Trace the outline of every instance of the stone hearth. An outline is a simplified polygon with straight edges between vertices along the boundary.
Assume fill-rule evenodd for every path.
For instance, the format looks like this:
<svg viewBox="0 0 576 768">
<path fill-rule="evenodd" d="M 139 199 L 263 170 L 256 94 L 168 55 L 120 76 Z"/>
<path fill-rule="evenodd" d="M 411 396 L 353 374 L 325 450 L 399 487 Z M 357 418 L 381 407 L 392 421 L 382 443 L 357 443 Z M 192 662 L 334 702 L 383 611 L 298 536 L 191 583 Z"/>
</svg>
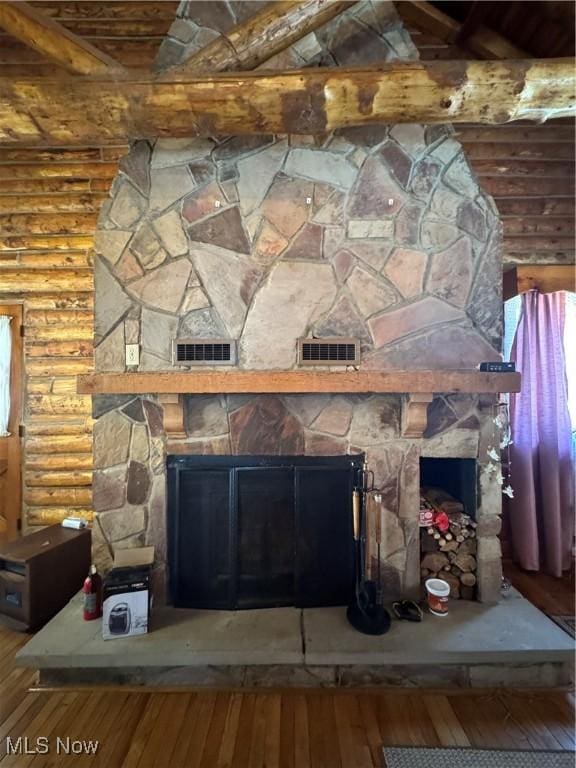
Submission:
<svg viewBox="0 0 576 768">
<path fill-rule="evenodd" d="M 473 369 L 481 361 L 499 359 L 501 332 L 500 226 L 492 200 L 482 192 L 450 127 L 392 125 L 346 130 L 327 136 L 267 136 L 136 142 L 124 160 L 101 214 L 96 241 L 95 359 L 97 372 L 182 370 L 171 359 L 174 337 L 226 338 L 237 341 L 240 370 L 294 370 L 298 337 L 354 336 L 361 340 L 361 370 Z M 497 601 L 500 588 L 500 488 L 486 470 L 486 449 L 492 441 L 492 396 L 437 394 L 428 409 L 429 423 L 423 438 L 401 433 L 401 393 L 394 395 L 186 396 L 181 437 L 168 437 L 164 425 L 173 407 L 169 399 L 154 397 L 94 396 L 94 494 L 96 559 L 103 568 L 109 566 L 114 549 L 153 543 L 157 554 L 156 582 L 159 596 L 165 596 L 166 533 L 165 516 L 166 457 L 169 453 L 327 455 L 365 452 L 383 492 L 383 567 L 387 597 L 417 594 L 419 587 L 418 493 L 420 456 L 478 459 L 478 520 L 479 599 Z M 391 4 L 364 1 L 265 66 L 269 67 L 365 63 L 418 56 Z M 212 16 L 212 2 L 195 25 L 183 14 L 160 52 L 159 68 L 234 22 L 228 14 Z M 139 345 L 140 365 L 126 368 L 125 344 Z M 187 25 L 198 32 L 186 46 L 175 37 Z"/>
<path fill-rule="evenodd" d="M 150 634 L 104 642 L 98 622 L 80 622 L 81 594 L 75 598 L 17 654 L 17 664 L 40 670 L 40 683 L 49 686 L 88 684 L 176 685 L 247 688 L 278 686 L 350 687 L 377 685 L 412 687 L 554 687 L 569 684 L 573 658 L 573 641 L 569 636 L 513 589 L 496 607 L 468 601 L 452 603 L 448 616 L 440 619 L 426 613 L 422 624 L 394 621 L 388 634 L 381 638 L 362 635 L 350 628 L 342 608 L 299 609 L 289 608 L 231 612 L 159 608 L 153 612 Z"/>
</svg>

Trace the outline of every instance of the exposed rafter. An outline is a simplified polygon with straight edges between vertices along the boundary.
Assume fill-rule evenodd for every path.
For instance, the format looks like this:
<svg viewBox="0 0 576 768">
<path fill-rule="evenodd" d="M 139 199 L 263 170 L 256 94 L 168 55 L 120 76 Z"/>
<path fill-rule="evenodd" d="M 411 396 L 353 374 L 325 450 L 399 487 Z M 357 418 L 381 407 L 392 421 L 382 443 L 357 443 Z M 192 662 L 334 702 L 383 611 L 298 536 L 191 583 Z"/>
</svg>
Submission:
<svg viewBox="0 0 576 768">
<path fill-rule="evenodd" d="M 528 54 L 514 45 L 499 34 L 480 23 L 471 28 L 461 24 L 425 0 L 405 0 L 396 3 L 396 8 L 403 19 L 428 32 L 446 43 L 460 43 L 473 53 L 483 58 L 492 59 L 523 59 L 530 58 Z"/>
<path fill-rule="evenodd" d="M 117 81 L 112 77 L 0 79 L 0 143 L 21 142 L 58 145 L 120 142 L 133 138 L 209 136 L 222 134 L 323 133 L 340 128 L 376 123 L 419 122 L 427 123 L 470 122 L 498 124 L 520 119 L 540 120 L 575 115 L 576 74 L 573 58 L 563 59 L 516 61 L 395 62 L 375 67 L 350 69 L 334 68 L 205 76 L 174 76 L 173 80 L 160 82 L 151 76 Z"/>
<path fill-rule="evenodd" d="M 99 75 L 123 72 L 123 68 L 116 61 L 41 12 L 24 2 L 1 1 L 0 6 L 0 27 L 27 45 L 73 73 L 84 75 Z"/>
<path fill-rule="evenodd" d="M 270 4 L 244 22 L 236 26 L 228 33 L 220 36 L 182 63 L 168 69 L 164 76 L 170 77 L 174 72 L 195 73 L 253 69 L 335 17 L 356 3 L 349 0 L 282 0 Z"/>
</svg>

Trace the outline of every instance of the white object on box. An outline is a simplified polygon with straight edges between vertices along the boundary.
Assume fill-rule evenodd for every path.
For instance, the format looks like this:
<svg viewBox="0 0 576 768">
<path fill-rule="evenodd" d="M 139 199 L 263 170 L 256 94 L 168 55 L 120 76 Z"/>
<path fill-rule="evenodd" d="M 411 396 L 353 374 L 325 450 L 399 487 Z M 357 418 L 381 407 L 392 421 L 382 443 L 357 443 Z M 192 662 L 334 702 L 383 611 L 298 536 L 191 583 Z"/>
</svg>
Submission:
<svg viewBox="0 0 576 768">
<path fill-rule="evenodd" d="M 67 528 L 75 529 L 77 530 L 85 528 L 88 525 L 85 519 L 72 517 L 68 517 L 63 519 L 61 525 L 62 527 Z"/>
</svg>

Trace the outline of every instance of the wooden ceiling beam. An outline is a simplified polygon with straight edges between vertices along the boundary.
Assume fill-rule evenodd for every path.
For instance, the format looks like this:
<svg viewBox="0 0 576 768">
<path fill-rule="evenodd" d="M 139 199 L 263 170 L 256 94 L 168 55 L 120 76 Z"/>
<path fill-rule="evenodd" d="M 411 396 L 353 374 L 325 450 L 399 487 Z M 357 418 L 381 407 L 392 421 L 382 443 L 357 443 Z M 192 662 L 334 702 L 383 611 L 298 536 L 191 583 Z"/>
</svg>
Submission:
<svg viewBox="0 0 576 768">
<path fill-rule="evenodd" d="M 469 50 L 482 58 L 491 59 L 527 59 L 529 55 L 514 45 L 501 35 L 482 24 L 478 24 L 465 35 L 465 39 L 461 39 L 462 33 L 466 33 L 466 27 L 424 0 L 404 0 L 395 4 L 400 15 L 404 20 L 437 37 L 448 44 L 461 43 Z"/>
<path fill-rule="evenodd" d="M 575 114 L 576 73 L 573 58 L 505 62 L 458 61 L 450 62 L 394 62 L 366 68 L 327 68 L 203 76 L 175 76 L 168 82 L 145 76 L 119 80 L 110 77 L 13 79 L 0 77 L 0 144 L 95 145 L 144 138 L 282 133 L 321 134 L 340 128 L 379 123 L 445 123 L 472 122 L 494 124 L 520 119 L 544 120 Z"/>
<path fill-rule="evenodd" d="M 212 72 L 254 69 L 302 38 L 312 32 L 355 4 L 355 1 L 329 0 L 283 0 L 270 4 L 227 33 L 220 36 L 185 61 L 166 70 L 161 77 L 171 77 L 173 73 L 207 73 Z"/>
<path fill-rule="evenodd" d="M 517 265 L 503 274 L 503 299 L 507 300 L 518 294 L 535 289 L 543 293 L 562 291 L 569 291 L 573 292 L 576 288 L 576 271 L 574 265 Z"/>
<path fill-rule="evenodd" d="M 100 75 L 124 72 L 123 68 L 113 59 L 83 39 L 75 35 L 53 19 L 37 10 L 27 3 L 21 2 L 1 1 L 0 6 L 0 27 L 14 37 L 74 74 L 89 75 Z"/>
</svg>

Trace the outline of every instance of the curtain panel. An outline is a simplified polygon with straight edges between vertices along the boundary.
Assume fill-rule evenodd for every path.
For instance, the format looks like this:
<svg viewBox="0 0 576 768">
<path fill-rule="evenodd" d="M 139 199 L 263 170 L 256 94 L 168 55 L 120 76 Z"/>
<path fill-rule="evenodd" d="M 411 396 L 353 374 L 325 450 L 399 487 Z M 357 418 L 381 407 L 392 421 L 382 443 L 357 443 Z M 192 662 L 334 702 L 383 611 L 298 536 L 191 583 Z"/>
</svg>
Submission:
<svg viewBox="0 0 576 768">
<path fill-rule="evenodd" d="M 563 340 L 565 317 L 565 292 L 542 294 L 536 291 L 530 291 L 522 295 L 522 308 L 511 356 L 522 376 L 522 391 L 510 397 L 510 410 L 513 442 L 510 451 L 510 470 L 514 496 L 509 505 L 512 543 L 514 558 L 524 569 L 537 571 L 541 569 L 558 578 L 571 567 L 574 532 L 574 496 L 571 448 L 571 425 L 568 407 L 566 369 Z"/>
<path fill-rule="evenodd" d="M 0 437 L 9 435 L 8 429 L 10 410 L 10 380 L 11 358 L 11 334 L 10 321 L 13 319 L 7 315 L 0 315 Z"/>
</svg>

